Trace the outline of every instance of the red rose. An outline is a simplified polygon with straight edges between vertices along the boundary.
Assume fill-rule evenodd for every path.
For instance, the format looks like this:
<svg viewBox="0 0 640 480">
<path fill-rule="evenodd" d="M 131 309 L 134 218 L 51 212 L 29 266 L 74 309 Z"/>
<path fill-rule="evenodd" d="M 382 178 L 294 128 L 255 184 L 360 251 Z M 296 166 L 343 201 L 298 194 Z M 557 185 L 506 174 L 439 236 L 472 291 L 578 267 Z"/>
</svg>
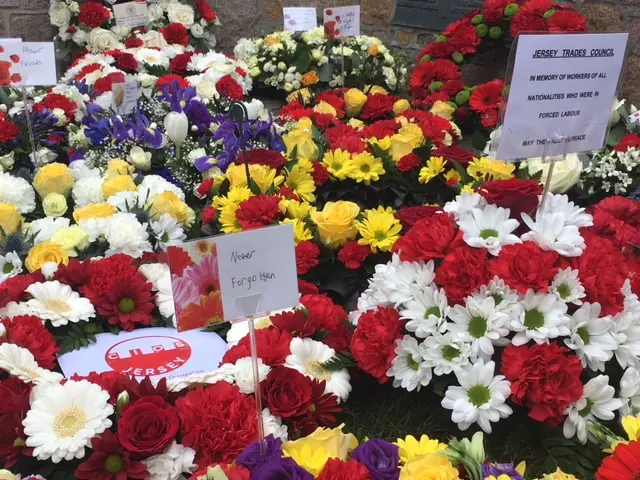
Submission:
<svg viewBox="0 0 640 480">
<path fill-rule="evenodd" d="M 78 20 L 79 23 L 87 26 L 92 29 L 100 27 L 103 22 L 105 22 L 111 18 L 111 14 L 109 10 L 99 3 L 94 1 L 90 1 L 81 5 Z"/>
<path fill-rule="evenodd" d="M 144 41 L 141 39 L 137 37 L 131 37 L 125 41 L 125 47 L 128 48 L 136 48 L 141 47 L 144 45 Z"/>
<path fill-rule="evenodd" d="M 511 22 L 510 33 L 513 38 L 517 38 L 521 32 L 543 32 L 548 31 L 547 23 L 541 16 L 529 13 L 524 10 L 521 10 L 512 18 Z"/>
<path fill-rule="evenodd" d="M 184 78 L 179 75 L 175 74 L 169 74 L 161 77 L 156 81 L 156 88 L 163 92 L 166 87 L 170 94 L 174 93 L 180 89 L 186 88 L 190 85 Z"/>
<path fill-rule="evenodd" d="M 561 11 L 559 10 L 549 18 L 548 23 L 549 31 L 554 32 L 580 32 L 588 30 L 588 25 L 585 17 L 580 13 L 573 11 Z"/>
<path fill-rule="evenodd" d="M 127 450 L 141 458 L 162 453 L 175 439 L 179 429 L 179 419 L 176 409 L 159 396 L 147 396 L 125 406 L 118 422 L 117 435 L 120 444 Z"/>
<path fill-rule="evenodd" d="M 117 66 L 121 69 L 130 72 L 137 72 L 139 67 L 138 62 L 133 54 L 126 52 L 122 52 L 117 58 Z"/>
<path fill-rule="evenodd" d="M 314 180 L 314 184 L 318 187 L 323 185 L 330 180 L 330 175 L 327 169 L 322 163 L 318 162 L 313 162 L 313 167 L 312 176 Z"/>
<path fill-rule="evenodd" d="M 120 72 L 114 72 L 100 78 L 93 84 L 94 90 L 97 95 L 111 91 L 113 83 L 124 83 L 126 78 L 124 73 Z"/>
<path fill-rule="evenodd" d="M 298 289 L 300 293 L 300 294 L 304 295 L 305 294 L 318 294 L 319 292 L 319 288 L 314 284 L 310 282 L 300 279 L 298 279 Z"/>
<path fill-rule="evenodd" d="M 559 270 L 556 264 L 559 256 L 555 251 L 544 251 L 536 244 L 532 242 L 525 242 L 521 244 L 504 246 L 498 257 L 490 261 L 491 274 L 500 277 L 510 287 L 516 289 L 524 295 L 530 289 L 539 292 L 546 292 L 551 282 Z"/>
<path fill-rule="evenodd" d="M 346 268 L 353 270 L 359 269 L 367 258 L 372 254 L 371 249 L 366 245 L 361 245 L 356 241 L 352 241 L 346 243 L 338 253 L 338 259 L 344 264 Z"/>
<path fill-rule="evenodd" d="M 216 88 L 220 94 L 229 98 L 232 100 L 242 100 L 244 97 L 244 92 L 242 86 L 230 75 L 225 75 L 216 83 Z"/>
<path fill-rule="evenodd" d="M 448 42 L 456 48 L 458 52 L 465 54 L 475 53 L 479 44 L 481 43 L 482 39 L 477 32 L 476 26 L 472 24 L 470 18 L 464 18 L 449 25 L 443 33 L 448 38 Z"/>
<path fill-rule="evenodd" d="M 444 211 L 438 206 L 422 205 L 424 206 L 403 207 L 396 211 L 396 216 L 400 221 L 404 230 L 408 230 L 412 227 L 419 221 L 423 219 L 429 218 Z"/>
<path fill-rule="evenodd" d="M 202 18 L 208 22 L 216 21 L 217 16 L 214 10 L 210 6 L 206 0 L 196 0 L 196 5 L 199 14 Z"/>
<path fill-rule="evenodd" d="M 249 164 L 265 165 L 276 170 L 283 168 L 287 160 L 280 151 L 265 149 L 255 149 L 247 151 L 247 159 Z M 235 164 L 240 165 L 244 165 L 244 153 L 242 152 L 238 154 L 235 160 Z"/>
<path fill-rule="evenodd" d="M 30 351 L 34 356 L 38 364 L 43 368 L 53 370 L 56 366 L 56 354 L 60 351 L 52 335 L 45 327 L 42 320 L 38 317 L 30 315 L 19 315 L 12 319 L 6 318 L 0 321 L 6 330 L 4 337 L 0 336 L 0 345 L 5 342 L 14 344 Z"/>
<path fill-rule="evenodd" d="M 187 67 L 191 59 L 195 52 L 186 52 L 176 55 L 170 62 L 170 67 L 173 73 L 183 76 L 187 73 Z"/>
<path fill-rule="evenodd" d="M 455 219 L 452 215 L 443 213 L 420 220 L 414 224 L 408 232 L 395 243 L 393 250 L 395 252 L 399 252 L 402 261 L 426 261 L 445 257 L 450 246 L 456 237 L 457 231 Z"/>
<path fill-rule="evenodd" d="M 262 395 L 268 407 L 273 414 L 282 418 L 290 418 L 305 415 L 311 408 L 312 393 L 311 380 L 296 370 L 283 367 L 274 367 L 261 384 L 261 389 Z"/>
<path fill-rule="evenodd" d="M 405 320 L 401 320 L 399 313 L 393 307 L 378 307 L 377 309 L 364 312 L 360 318 L 352 339 L 351 348 L 353 356 L 360 368 L 376 378 L 382 385 L 388 381 L 386 373 L 391 366 L 395 355 L 396 340 L 403 337 Z"/>
<path fill-rule="evenodd" d="M 179 23 L 171 23 L 168 25 L 160 29 L 161 34 L 162 34 L 167 42 L 172 45 L 176 44 L 185 46 L 189 44 L 190 37 L 187 28 L 183 25 Z"/>
<path fill-rule="evenodd" d="M 436 283 L 444 288 L 448 299 L 451 304 L 463 304 L 465 298 L 470 295 L 477 289 L 488 282 L 489 278 L 489 270 L 487 262 L 488 253 L 486 249 L 475 249 L 462 244 L 446 255 L 440 266 L 436 270 Z"/>
<path fill-rule="evenodd" d="M 537 208 L 539 203 L 538 196 L 543 193 L 543 187 L 538 180 L 523 180 L 515 179 L 489 181 L 482 184 L 479 193 L 491 204 L 501 207 L 510 209 L 511 217 L 520 220 L 522 212 L 529 215 L 533 215 Z"/>
<path fill-rule="evenodd" d="M 631 148 L 640 149 L 640 135 L 631 133 L 624 136 L 621 140 L 615 147 L 615 151 L 621 152 L 625 152 Z"/>
<path fill-rule="evenodd" d="M 264 364 L 273 367 L 284 365 L 287 356 L 291 353 L 289 345 L 292 339 L 291 334 L 278 328 L 271 327 L 269 328 L 256 330 L 256 339 L 258 350 L 258 357 L 261 358 Z M 222 363 L 235 363 L 238 359 L 251 356 L 250 341 L 248 334 L 240 340 L 237 345 L 228 350 L 223 357 Z"/>
<path fill-rule="evenodd" d="M 20 127 L 16 124 L 8 120 L 0 120 L 0 142 L 4 143 L 8 143 L 13 141 L 17 138 L 20 133 Z"/>
<path fill-rule="evenodd" d="M 525 345 L 521 346 L 508 345 L 503 353 L 501 373 L 511 382 L 512 399 L 516 404 L 526 406 L 530 408 L 529 416 L 537 421 L 546 422 L 557 425 L 563 420 L 567 407 L 578 400 L 583 395 L 583 385 L 580 379 L 583 372 L 583 366 L 578 356 L 571 354 L 569 349 L 552 343 L 529 346 Z"/>
<path fill-rule="evenodd" d="M 422 165 L 422 161 L 417 153 L 411 153 L 404 156 L 398 161 L 397 166 L 398 170 L 402 172 L 409 172 L 414 170 L 418 168 Z"/>
<path fill-rule="evenodd" d="M 224 462 L 229 463 L 235 460 L 238 454 L 258 439 L 258 433 L 256 421 L 256 405 L 253 397 L 241 394 L 238 387 L 225 382 L 219 382 L 205 388 L 197 388 L 176 401 L 176 405 L 181 421 L 182 444 L 193 449 L 197 452 L 196 461 L 201 466 L 215 462 Z"/>
<path fill-rule="evenodd" d="M 277 221 L 282 215 L 279 206 L 280 198 L 276 196 L 271 196 L 260 194 L 249 198 L 241 203 L 236 213 L 237 222 L 246 230 L 258 228 L 270 225 Z"/>
<path fill-rule="evenodd" d="M 374 94 L 369 96 L 360 114 L 360 117 L 365 120 L 369 121 L 387 116 L 393 115 L 393 105 L 398 98 L 390 95 L 382 94 Z"/>
<path fill-rule="evenodd" d="M 366 466 L 353 459 L 345 462 L 337 458 L 330 458 L 326 463 L 321 473 L 317 478 L 319 480 L 369 480 L 372 478 Z"/>
<path fill-rule="evenodd" d="M 319 264 L 318 258 L 320 254 L 320 250 L 317 245 L 310 241 L 302 241 L 295 248 L 296 263 L 298 275 L 303 275 L 309 272 L 313 268 Z"/>
</svg>

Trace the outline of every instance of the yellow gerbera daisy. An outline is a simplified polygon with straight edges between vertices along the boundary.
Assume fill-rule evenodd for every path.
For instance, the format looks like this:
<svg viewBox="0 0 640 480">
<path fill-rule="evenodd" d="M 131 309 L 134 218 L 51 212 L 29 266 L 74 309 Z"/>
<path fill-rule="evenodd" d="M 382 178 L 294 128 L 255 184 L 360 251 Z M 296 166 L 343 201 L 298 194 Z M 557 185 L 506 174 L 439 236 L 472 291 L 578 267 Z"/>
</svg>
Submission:
<svg viewBox="0 0 640 480">
<path fill-rule="evenodd" d="M 506 163 L 507 162 L 496 160 L 492 160 L 486 157 L 482 157 L 478 158 L 475 158 L 468 164 L 467 171 L 474 179 L 487 181 L 494 180 L 509 179 L 514 177 L 515 165 Z"/>
<path fill-rule="evenodd" d="M 287 171 L 286 180 L 284 185 L 292 189 L 304 200 L 310 202 L 314 202 L 316 197 L 315 197 L 314 192 L 316 188 L 313 178 L 311 174 L 303 170 L 297 163 L 290 171 Z"/>
<path fill-rule="evenodd" d="M 338 180 L 344 180 L 350 176 L 355 167 L 354 163 L 352 160 L 350 152 L 339 149 L 338 149 L 325 153 L 322 161 L 330 174 Z"/>
<path fill-rule="evenodd" d="M 419 179 L 420 182 L 425 184 L 429 182 L 440 174 L 444 172 L 447 162 L 443 157 L 431 157 L 428 161 L 426 166 L 420 170 Z"/>
<path fill-rule="evenodd" d="M 436 439 L 431 439 L 426 435 L 422 435 L 418 441 L 413 435 L 409 435 L 403 439 L 398 439 L 395 443 L 399 448 L 400 460 L 402 465 L 418 457 L 439 452 L 449 447 L 445 444 L 440 442 Z"/>
<path fill-rule="evenodd" d="M 381 159 L 374 157 L 370 152 L 363 152 L 353 156 L 353 161 L 355 168 L 348 177 L 356 180 L 357 183 L 364 182 L 367 186 L 373 181 L 379 181 L 380 175 L 384 175 L 385 172 L 383 163 Z"/>
<path fill-rule="evenodd" d="M 366 210 L 362 221 L 356 222 L 356 227 L 362 238 L 357 241 L 361 245 L 369 245 L 374 254 L 378 249 L 382 251 L 390 251 L 397 240 L 402 229 L 400 222 L 394 215 L 394 210 L 389 207 L 385 208 L 381 206 L 374 210 Z"/>
</svg>

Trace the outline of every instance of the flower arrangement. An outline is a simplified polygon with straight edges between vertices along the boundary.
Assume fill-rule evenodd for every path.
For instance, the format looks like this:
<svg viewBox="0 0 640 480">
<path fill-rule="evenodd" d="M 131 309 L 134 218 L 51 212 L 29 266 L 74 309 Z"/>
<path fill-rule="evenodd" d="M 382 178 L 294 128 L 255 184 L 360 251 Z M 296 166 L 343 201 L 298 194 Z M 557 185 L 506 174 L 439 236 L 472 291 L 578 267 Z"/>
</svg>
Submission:
<svg viewBox="0 0 640 480">
<path fill-rule="evenodd" d="M 49 9 L 50 21 L 58 30 L 55 40 L 62 43 L 62 55 L 69 56 L 73 53 L 85 52 L 100 53 L 125 47 L 150 47 L 193 46 L 204 52 L 214 47 L 216 42 L 213 32 L 215 27 L 220 24 L 219 19 L 206 0 L 196 0 L 190 4 L 174 0 L 149 4 L 147 8 L 149 18 L 146 26 L 133 28 L 116 25 L 112 2 L 99 0 L 53 0 Z"/>
<path fill-rule="evenodd" d="M 252 76 L 260 86 L 273 88 L 289 92 L 305 87 L 316 87 L 359 86 L 367 84 L 381 85 L 393 91 L 402 91 L 406 81 L 407 70 L 402 59 L 393 53 L 377 38 L 364 35 L 343 39 L 342 44 L 337 39 L 326 39 L 323 27 L 318 28 L 300 33 L 281 31 L 275 32 L 263 38 L 253 39 L 241 39 L 234 49 L 234 55 L 248 64 Z M 342 78 L 343 54 L 345 78 Z"/>
</svg>

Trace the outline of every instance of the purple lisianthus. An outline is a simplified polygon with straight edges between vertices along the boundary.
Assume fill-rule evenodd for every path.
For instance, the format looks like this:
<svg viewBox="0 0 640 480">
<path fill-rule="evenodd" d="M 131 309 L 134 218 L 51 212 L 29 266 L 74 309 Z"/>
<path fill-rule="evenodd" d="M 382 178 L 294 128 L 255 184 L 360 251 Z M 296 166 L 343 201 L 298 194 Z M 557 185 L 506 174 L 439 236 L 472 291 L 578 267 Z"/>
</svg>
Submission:
<svg viewBox="0 0 640 480">
<path fill-rule="evenodd" d="M 512 463 L 508 463 L 496 464 L 487 463 L 482 466 L 482 471 L 484 479 L 485 477 L 493 476 L 497 478 L 501 475 L 508 475 L 511 480 L 524 480 L 524 478 L 521 474 L 516 471 Z"/>
<path fill-rule="evenodd" d="M 386 441 L 378 439 L 372 439 L 362 444 L 352 452 L 352 458 L 365 465 L 375 480 L 398 480 L 400 472 L 398 467 L 400 459 L 398 447 Z"/>
<path fill-rule="evenodd" d="M 260 480 L 313 480 L 313 475 L 301 467 L 291 458 L 285 458 L 271 457 L 273 458 L 269 461 L 260 465 L 251 472 L 251 479 Z"/>
<path fill-rule="evenodd" d="M 261 453 L 260 442 L 255 442 L 248 446 L 237 458 L 237 464 L 245 467 L 250 470 L 252 470 L 261 465 L 275 459 L 280 459 L 282 456 L 282 446 L 283 442 L 280 438 L 276 438 L 271 434 L 264 439 L 264 453 Z"/>
</svg>

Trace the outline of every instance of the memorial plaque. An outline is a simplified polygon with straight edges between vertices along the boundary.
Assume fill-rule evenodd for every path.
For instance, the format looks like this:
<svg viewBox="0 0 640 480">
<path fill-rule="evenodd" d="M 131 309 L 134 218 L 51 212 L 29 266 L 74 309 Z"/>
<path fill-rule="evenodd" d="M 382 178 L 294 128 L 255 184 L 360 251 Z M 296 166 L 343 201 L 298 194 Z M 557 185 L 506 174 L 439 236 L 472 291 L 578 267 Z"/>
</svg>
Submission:
<svg viewBox="0 0 640 480">
<path fill-rule="evenodd" d="M 394 24 L 398 25 L 435 30 L 443 30 L 447 25 L 460 19 L 465 15 L 475 10 L 482 9 L 484 0 L 398 0 L 394 22 Z"/>
</svg>

